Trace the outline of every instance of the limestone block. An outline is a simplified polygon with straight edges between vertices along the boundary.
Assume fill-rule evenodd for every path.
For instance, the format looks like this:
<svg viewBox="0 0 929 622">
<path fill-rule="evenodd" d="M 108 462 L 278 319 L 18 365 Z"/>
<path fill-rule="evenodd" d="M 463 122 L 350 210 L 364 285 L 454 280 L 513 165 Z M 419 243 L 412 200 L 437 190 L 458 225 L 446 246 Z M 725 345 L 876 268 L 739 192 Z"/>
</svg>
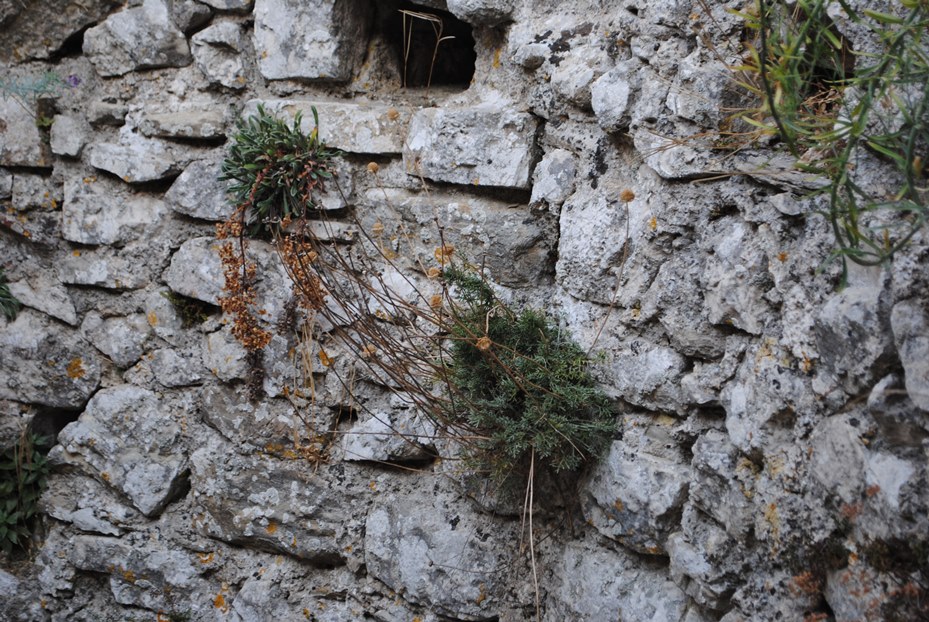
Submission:
<svg viewBox="0 0 929 622">
<path fill-rule="evenodd" d="M 436 454 L 432 447 L 436 433 L 435 426 L 419 413 L 410 409 L 409 400 L 405 402 L 400 395 L 392 394 L 389 398 L 365 404 L 361 420 L 345 432 L 341 445 L 345 461 L 412 462 L 432 459 Z"/>
<path fill-rule="evenodd" d="M 139 512 L 123 503 L 114 491 L 96 480 L 79 473 L 64 473 L 48 479 L 48 489 L 43 493 L 42 506 L 47 513 L 58 520 L 70 523 L 82 531 L 104 535 L 117 536 L 125 532 L 125 527 L 140 519 Z"/>
<path fill-rule="evenodd" d="M 223 112 L 214 108 L 191 108 L 174 112 L 164 112 L 160 113 L 148 112 L 144 113 L 139 122 L 139 129 L 144 136 L 170 138 L 213 140 L 225 138 L 225 116 Z"/>
<path fill-rule="evenodd" d="M 213 13 L 207 3 L 202 3 L 196 0 L 171 0 L 169 4 L 171 17 L 173 22 L 183 33 L 187 34 L 208 22 Z"/>
<path fill-rule="evenodd" d="M 158 221 L 166 211 L 162 201 L 150 196 L 129 194 L 117 183 L 104 178 L 84 177 L 75 177 L 65 181 L 65 197 L 61 219 L 62 235 L 66 240 L 90 245 L 110 244 L 138 239 L 144 229 Z"/>
<path fill-rule="evenodd" d="M 241 26 L 234 22 L 223 21 L 212 25 L 194 35 L 191 39 L 192 52 L 197 66 L 211 84 L 219 84 L 227 88 L 242 89 L 247 85 L 247 68 L 242 54 L 248 50 L 248 44 L 245 33 Z"/>
<path fill-rule="evenodd" d="M 680 380 L 687 366 L 687 359 L 671 348 L 639 342 L 617 353 L 610 363 L 611 374 L 605 387 L 607 394 L 651 410 L 659 410 L 667 412 L 683 412 L 684 395 L 680 386 Z"/>
<path fill-rule="evenodd" d="M 152 352 L 149 362 L 149 366 L 158 382 L 163 386 L 172 388 L 202 384 L 205 377 L 205 368 L 202 361 L 201 353 L 199 348 L 190 348 L 183 350 L 177 350 L 169 348 L 162 348 Z"/>
<path fill-rule="evenodd" d="M 32 59 L 48 59 L 61 50 L 65 43 L 86 28 L 102 21 L 111 12 L 121 4 L 120 0 L 95 0 L 87 2 L 73 2 L 63 3 L 58 0 L 35 0 L 28 2 L 9 1 L 0 2 L 0 62 L 7 67 Z"/>
<path fill-rule="evenodd" d="M 113 317 L 103 318 L 99 313 L 92 311 L 86 315 L 81 325 L 81 331 L 85 338 L 89 341 L 99 350 L 106 355 L 120 368 L 128 368 L 139 360 L 144 352 L 145 345 L 150 332 L 150 325 L 143 314 L 134 314 L 124 317 Z"/>
<path fill-rule="evenodd" d="M 639 553 L 653 555 L 664 555 L 667 536 L 677 528 L 681 509 L 687 497 L 690 470 L 688 466 L 647 455 L 627 456 L 626 445 L 621 441 L 615 441 L 611 446 L 609 454 L 597 464 L 583 488 L 585 517 L 600 532 Z"/>
<path fill-rule="evenodd" d="M 537 157 L 536 138 L 538 119 L 529 113 L 491 106 L 466 108 L 432 108 L 420 110 L 413 115 L 403 152 L 404 164 L 409 175 L 421 175 L 433 180 L 460 184 L 522 188 L 529 188 Z"/>
<path fill-rule="evenodd" d="M 688 617 L 689 601 L 686 595 L 667 575 L 666 570 L 644 566 L 634 555 L 626 552 L 576 541 L 568 544 L 550 567 L 553 574 L 554 594 L 546 620 L 572 620 L 580 622 L 596 622 L 604 620 L 621 620 L 625 622 L 698 622 L 706 619 Z"/>
<path fill-rule="evenodd" d="M 231 327 L 226 327 L 221 330 L 210 333 L 203 340 L 201 350 L 201 357 L 204 365 L 213 375 L 222 381 L 227 382 L 238 379 L 244 379 L 249 375 L 248 354 L 244 348 L 231 333 Z"/>
<path fill-rule="evenodd" d="M 34 112 L 12 97 L 0 97 L 0 166 L 13 166 L 44 167 L 51 166 L 50 155 L 35 120 Z"/>
<path fill-rule="evenodd" d="M 0 399 L 7 399 L 59 408 L 80 409 L 100 384 L 101 362 L 91 346 L 74 332 L 63 327 L 28 309 L 23 309 L 15 321 L 0 328 Z"/>
<path fill-rule="evenodd" d="M 929 411 L 929 313 L 924 305 L 913 299 L 896 303 L 891 314 L 891 324 L 897 351 L 904 369 L 907 393 L 914 404 L 925 411 Z"/>
<path fill-rule="evenodd" d="M 50 146 L 53 154 L 71 157 L 79 157 L 88 139 L 90 128 L 87 122 L 83 118 L 70 115 L 56 115 L 50 131 Z"/>
<path fill-rule="evenodd" d="M 402 595 L 408 601 L 426 606 L 438 613 L 461 620 L 486 620 L 494 617 L 500 606 L 500 592 L 506 560 L 505 552 L 512 541 L 509 529 L 499 520 L 493 520 L 493 527 L 488 528 L 486 517 L 479 518 L 453 495 L 442 491 L 433 492 L 433 486 L 424 487 L 425 494 L 412 494 L 394 499 L 390 504 L 378 503 L 368 513 L 365 525 L 365 563 L 369 573 Z"/>
<path fill-rule="evenodd" d="M 754 510 L 751 499 L 753 493 L 754 473 L 750 464 L 739 453 L 723 432 L 711 430 L 697 440 L 693 447 L 693 475 L 690 485 L 690 499 L 695 506 L 718 521 L 733 538 L 741 540 L 747 536 L 752 524 Z"/>
<path fill-rule="evenodd" d="M 67 289 L 51 274 L 46 271 L 39 271 L 34 274 L 21 280 L 9 283 L 9 292 L 24 305 L 42 312 L 73 326 L 78 323 L 77 313 Z"/>
<path fill-rule="evenodd" d="M 337 540 L 349 522 L 345 518 L 352 515 L 353 495 L 344 489 L 332 491 L 302 463 L 294 463 L 294 469 L 263 455 L 241 456 L 225 443 L 209 442 L 193 454 L 191 476 L 193 490 L 198 491 L 196 507 L 202 518 L 197 521 L 197 528 L 206 535 L 231 543 L 283 553 L 320 566 L 341 564 L 345 552 Z"/>
<path fill-rule="evenodd" d="M 714 252 L 706 261 L 701 281 L 705 286 L 704 305 L 708 319 L 713 323 L 733 326 L 754 335 L 760 335 L 772 314 L 764 295 L 773 284 L 765 279 L 767 260 L 765 253 L 760 247 L 757 236 L 747 224 L 734 220 L 723 224 L 722 228 L 710 241 Z"/>
<path fill-rule="evenodd" d="M 823 369 L 834 376 L 845 391 L 855 394 L 869 387 L 886 373 L 894 358 L 894 335 L 891 322 L 891 310 L 880 286 L 861 285 L 849 287 L 836 294 L 824 305 L 815 321 L 814 331 Z M 898 311 L 898 331 L 903 331 L 903 316 Z"/>
<path fill-rule="evenodd" d="M 55 210 L 60 207 L 63 199 L 63 187 L 60 182 L 49 176 L 26 173 L 18 173 L 13 177 L 12 194 L 12 205 L 14 209 L 23 212 L 34 209 Z"/>
<path fill-rule="evenodd" d="M 271 80 L 288 79 L 301 79 L 335 81 L 348 81 L 352 76 L 353 70 L 364 54 L 370 7 L 364 0 L 257 0 L 255 6 L 254 45 L 258 59 L 259 70 L 264 77 Z"/>
<path fill-rule="evenodd" d="M 98 573 L 109 577 L 109 586 L 115 600 L 121 604 L 144 608 L 153 611 L 172 611 L 175 602 L 189 602 L 192 592 L 199 589 L 205 591 L 205 582 L 198 576 L 211 568 L 196 557 L 194 553 L 180 548 L 172 548 L 165 543 L 140 532 L 136 536 L 125 539 L 91 535 L 78 535 L 73 537 L 67 548 L 67 558 L 73 566 L 86 572 Z"/>
<path fill-rule="evenodd" d="M 115 103 L 107 101 L 95 101 L 90 103 L 87 112 L 87 118 L 90 123 L 95 126 L 105 125 L 106 126 L 122 126 L 128 113 L 128 106 L 121 103 Z"/>
<path fill-rule="evenodd" d="M 90 401 L 78 420 L 67 425 L 58 437 L 59 444 L 50 455 L 50 459 L 60 464 L 74 465 L 124 494 L 139 511 L 150 517 L 160 514 L 165 507 L 184 487 L 184 473 L 187 463 L 186 456 L 179 450 L 180 426 L 174 420 L 176 405 L 166 402 L 153 392 L 129 384 L 100 390 Z"/>
<path fill-rule="evenodd" d="M 514 0 L 447 0 L 448 11 L 463 21 L 476 25 L 492 27 L 511 19 L 514 8 Z"/>
<path fill-rule="evenodd" d="M 624 130 L 628 128 L 633 115 L 630 104 L 634 102 L 637 90 L 640 86 L 642 62 L 634 57 L 619 64 L 599 77 L 591 86 L 591 105 L 596 116 L 598 124 L 607 132 L 615 132 Z"/>
<path fill-rule="evenodd" d="M 677 585 L 699 604 L 710 609 L 723 610 L 728 608 L 729 600 L 739 583 L 744 571 L 745 557 L 739 554 L 736 541 L 731 538 L 721 528 L 688 505 L 685 509 L 681 531 L 670 535 L 667 542 L 671 576 Z"/>
<path fill-rule="evenodd" d="M 576 160 L 572 153 L 563 149 L 554 149 L 546 154 L 535 169 L 533 176 L 534 180 L 530 202 L 534 205 L 543 200 L 551 206 L 560 206 L 574 191 L 574 187 L 577 170 Z"/>
<path fill-rule="evenodd" d="M 258 104 L 262 104 L 266 111 L 292 120 L 296 112 L 302 112 L 301 129 L 308 134 L 315 128 L 311 107 L 316 107 L 320 120 L 319 135 L 329 146 L 352 153 L 373 154 L 400 154 L 403 148 L 403 142 L 414 110 L 405 106 L 396 107 L 374 103 L 351 103 L 316 101 L 282 100 L 250 100 L 246 106 L 243 117 L 256 112 Z"/>
<path fill-rule="evenodd" d="M 212 221 L 225 221 L 235 209 L 227 194 L 227 182 L 220 181 L 222 154 L 217 155 L 205 160 L 196 160 L 188 165 L 166 193 L 165 202 L 172 210 L 190 217 Z"/>
<path fill-rule="evenodd" d="M 708 62 L 703 58 L 704 52 L 698 49 L 681 61 L 676 78 L 668 94 L 667 104 L 672 113 L 706 128 L 716 128 L 721 120 L 722 111 L 725 107 L 722 98 L 726 88 L 732 78 L 732 71 L 721 62 Z"/>
<path fill-rule="evenodd" d="M 116 76 L 139 70 L 164 67 L 181 67 L 189 64 L 192 60 L 186 39 L 173 23 L 166 0 L 145 0 L 141 6 L 125 9 L 108 17 L 103 23 L 88 30 L 84 36 L 83 51 L 100 76 Z"/>
<path fill-rule="evenodd" d="M 145 242 L 131 243 L 119 249 L 108 247 L 74 250 L 63 257 L 59 266 L 59 277 L 63 283 L 77 285 L 89 285 L 113 290 L 138 289 L 149 284 L 169 252 L 163 248 L 154 248 Z"/>
<path fill-rule="evenodd" d="M 88 147 L 88 162 L 94 167 L 111 173 L 128 183 L 140 183 L 165 179 L 176 175 L 186 162 L 177 157 L 171 149 L 164 142 L 154 139 L 135 138 L 127 144 L 107 143 L 97 143 Z"/>
<path fill-rule="evenodd" d="M 276 449 L 273 453 L 280 453 L 288 449 L 293 450 L 295 438 L 299 438 L 306 433 L 305 425 L 296 414 L 289 400 L 264 399 L 254 404 L 250 403 L 243 390 L 219 385 L 212 385 L 203 392 L 202 401 L 202 411 L 205 421 L 222 434 L 236 450 L 242 453 L 252 453 L 258 451 L 269 451 L 268 447 Z"/>
</svg>

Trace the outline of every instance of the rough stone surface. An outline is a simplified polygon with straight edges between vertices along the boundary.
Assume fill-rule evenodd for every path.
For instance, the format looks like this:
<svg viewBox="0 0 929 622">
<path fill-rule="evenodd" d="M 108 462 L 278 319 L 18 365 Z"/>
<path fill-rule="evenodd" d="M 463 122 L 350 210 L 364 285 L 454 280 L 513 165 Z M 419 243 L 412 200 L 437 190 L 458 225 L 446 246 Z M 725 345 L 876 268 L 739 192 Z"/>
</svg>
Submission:
<svg viewBox="0 0 929 622">
<path fill-rule="evenodd" d="M 193 108 L 176 112 L 148 113 L 143 116 L 139 124 L 139 129 L 144 135 L 179 139 L 218 139 L 223 140 L 225 136 L 225 117 L 222 111 L 218 110 L 202 108 Z"/>
<path fill-rule="evenodd" d="M 141 194 L 129 195 L 115 183 L 107 179 L 92 177 L 74 177 L 65 182 L 65 198 L 62 213 L 62 238 L 83 244 L 95 245 L 127 242 L 138 238 L 146 227 L 157 222 L 165 211 L 163 202 L 153 197 Z"/>
<path fill-rule="evenodd" d="M 247 78 L 246 65 L 241 56 L 248 48 L 247 36 L 238 24 L 231 22 L 219 22 L 200 31 L 191 38 L 191 48 L 196 65 L 211 83 L 234 89 L 245 89 Z"/>
<path fill-rule="evenodd" d="M 83 51 L 101 76 L 116 76 L 139 70 L 162 67 L 180 67 L 191 63 L 190 51 L 186 39 L 173 23 L 169 14 L 168 3 L 164 0 L 144 0 L 141 6 L 125 9 L 108 17 L 104 23 L 88 30 L 84 36 Z"/>
<path fill-rule="evenodd" d="M 364 39 L 369 11 L 367 5 L 358 0 L 335 3 L 319 0 L 298 3 L 290 0 L 256 0 L 255 9 L 254 45 L 259 59 L 258 65 L 261 73 L 266 79 L 275 80 L 294 78 L 331 81 L 344 81 L 349 78 L 364 49 L 357 42 Z"/>
<path fill-rule="evenodd" d="M 411 498 L 396 505 L 377 505 L 368 513 L 365 523 L 365 562 L 369 572 L 395 590 L 402 591 L 411 602 L 429 605 L 440 613 L 467 620 L 480 620 L 492 617 L 499 606 L 499 583 L 506 558 L 497 541 L 505 535 L 503 531 L 482 530 L 481 537 L 473 537 L 478 528 L 474 515 L 448 495 L 436 490 L 434 496 Z"/>
<path fill-rule="evenodd" d="M 179 213 L 195 218 L 212 221 L 222 221 L 229 217 L 234 208 L 229 200 L 227 192 L 227 183 L 218 179 L 221 172 L 222 157 L 218 154 L 208 160 L 197 160 L 190 163 L 172 185 L 165 195 L 165 201 L 169 208 Z"/>
<path fill-rule="evenodd" d="M 443 42 L 420 16 L 404 60 L 402 3 L 361 0 L 81 0 L 0 0 L 0 81 L 7 96 L 0 97 L 0 269 L 22 308 L 15 320 L 0 313 L 0 448 L 8 448 L 25 429 L 58 437 L 34 551 L 0 577 L 0 618 L 14 622 L 114 622 L 187 619 L 191 622 L 541 620 L 713 622 L 924 619 L 929 587 L 924 558 L 928 533 L 929 235 L 922 229 L 884 266 L 841 266 L 827 218 L 826 178 L 809 174 L 771 137 L 746 138 L 735 150 L 719 148 L 738 125 L 731 112 L 756 106 L 728 69 L 745 54 L 743 2 L 422 0 L 415 10 L 442 16 Z M 612 402 L 615 418 L 610 450 L 577 473 L 536 474 L 527 514 L 523 473 L 510 487 L 490 480 L 461 455 L 480 438 L 454 438 L 412 408 L 409 388 L 378 367 L 391 346 L 350 317 L 323 317 L 342 309 L 341 284 L 329 284 L 320 311 L 299 306 L 271 240 L 248 239 L 259 324 L 273 336 L 262 352 L 249 352 L 233 335 L 233 317 L 217 306 L 225 286 L 214 227 L 232 211 L 217 173 L 234 135 L 234 117 L 253 115 L 258 104 L 285 120 L 302 111 L 302 132 L 313 132 L 316 106 L 321 139 L 341 151 L 317 213 L 297 224 L 348 261 L 377 326 L 393 336 L 425 323 L 382 294 L 439 307 L 444 260 L 479 269 L 511 310 L 541 309 L 590 356 L 588 369 Z M 900 11 L 892 0 L 848 0 L 864 18 L 855 22 L 831 6 L 828 14 L 856 54 L 881 46 L 862 10 Z M 876 197 L 898 192 L 889 162 L 862 151 L 855 180 Z M 901 128 L 905 118 L 891 101 L 866 129 Z M 429 325 L 422 355 L 434 364 L 441 333 Z M 404 88 L 406 71 L 433 76 L 430 87 Z M 431 372 L 420 378 L 440 400 L 444 389 Z"/>
<path fill-rule="evenodd" d="M 76 466 L 125 495 L 138 510 L 147 516 L 157 516 L 165 507 L 182 490 L 187 459 L 176 446 L 181 430 L 173 412 L 177 405 L 171 405 L 150 391 L 128 385 L 100 390 L 92 399 L 78 421 L 68 425 L 59 435 L 59 445 L 52 455 L 52 459 L 60 463 Z"/>
<path fill-rule="evenodd" d="M 12 97 L 0 97 L 0 166 L 15 166 L 44 167 L 50 164 L 48 149 L 35 122 L 34 111 L 32 107 Z"/>
<path fill-rule="evenodd" d="M 100 384 L 101 362 L 88 343 L 73 333 L 46 319 L 39 313 L 23 310 L 15 320 L 0 329 L 0 398 L 39 404 L 55 408 L 81 409 Z"/>
<path fill-rule="evenodd" d="M 79 157 L 87 141 L 90 128 L 89 124 L 83 118 L 66 115 L 56 115 L 50 131 L 50 147 L 53 154 L 74 157 Z"/>
<path fill-rule="evenodd" d="M 493 107 L 447 109 L 432 108 L 421 110 L 413 115 L 403 152 L 403 157 L 407 172 L 412 175 L 421 175 L 434 180 L 466 185 L 528 188 L 537 158 L 535 139 L 537 120 L 529 114 Z M 472 132 L 470 128 L 482 128 L 481 132 Z"/>
<path fill-rule="evenodd" d="M 129 183 L 139 183 L 159 180 L 175 176 L 182 167 L 182 163 L 177 159 L 165 144 L 156 140 L 146 140 L 142 139 L 126 144 L 103 143 L 91 145 L 88 149 L 87 161 L 94 167 L 113 174 Z"/>
</svg>

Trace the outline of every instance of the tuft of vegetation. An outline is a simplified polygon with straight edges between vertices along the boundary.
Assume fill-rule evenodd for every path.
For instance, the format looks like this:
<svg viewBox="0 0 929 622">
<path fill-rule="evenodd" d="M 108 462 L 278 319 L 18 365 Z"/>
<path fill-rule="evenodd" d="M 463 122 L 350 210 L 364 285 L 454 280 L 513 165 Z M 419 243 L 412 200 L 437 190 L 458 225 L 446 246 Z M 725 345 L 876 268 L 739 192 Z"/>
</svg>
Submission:
<svg viewBox="0 0 929 622">
<path fill-rule="evenodd" d="M 796 159 L 798 167 L 828 180 L 821 192 L 829 198 L 827 215 L 837 240 L 837 257 L 865 265 L 878 265 L 891 259 L 923 227 L 929 214 L 929 187 L 924 162 L 929 144 L 929 4 L 926 0 L 901 0 L 899 9 L 893 15 L 871 10 L 856 11 L 842 0 L 799 0 L 789 3 L 776 0 L 758 0 L 752 9 L 739 14 L 756 37 L 745 62 L 740 68 L 742 85 L 762 101 L 762 108 L 744 113 L 741 118 L 762 133 L 777 136 Z M 829 18 L 830 8 L 838 7 L 857 28 L 871 34 L 877 51 L 854 51 Z M 883 189 L 864 181 L 878 174 L 885 183 Z"/>
<path fill-rule="evenodd" d="M 3 269 L 0 269 L 0 314 L 6 317 L 9 322 L 15 320 L 21 307 L 21 302 L 13 296 L 9 290 L 8 282 Z"/>
<path fill-rule="evenodd" d="M 313 108 L 314 128 L 308 135 L 301 131 L 302 114 L 297 111 L 292 126 L 268 113 L 259 104 L 257 114 L 238 122 L 233 144 L 222 164 L 221 180 L 233 182 L 229 190 L 251 234 L 274 233 L 283 222 L 306 217 L 308 212 L 318 209 L 315 199 L 317 193 L 325 191 L 325 181 L 333 179 L 334 175 L 330 168 L 331 160 L 340 153 L 328 147 L 318 136 L 318 112 Z"/>
<path fill-rule="evenodd" d="M 50 439 L 30 433 L 24 433 L 17 444 L 0 456 L 0 527 L 0 549 L 9 556 L 15 548 L 23 550 L 28 549 L 36 518 L 38 502 L 45 487 L 49 467 L 45 455 L 50 444 Z"/>
<path fill-rule="evenodd" d="M 589 372 L 586 353 L 562 331 L 540 312 L 530 309 L 515 312 L 501 303 L 486 282 L 477 275 L 449 265 L 443 275 L 446 283 L 454 288 L 450 312 L 451 360 L 444 371 L 450 391 L 446 417 L 453 424 L 466 424 L 480 438 L 470 453 L 481 467 L 488 469 L 494 480 L 501 482 L 514 473 L 523 473 L 531 457 L 543 468 L 549 467 L 556 472 L 575 470 L 587 459 L 598 456 L 612 441 L 614 429 L 614 419 L 609 400 L 597 386 Z"/>
<path fill-rule="evenodd" d="M 183 328 L 187 329 L 201 324 L 208 319 L 210 312 L 210 305 L 202 301 L 171 291 L 165 291 L 160 294 L 170 302 L 181 320 Z"/>
</svg>

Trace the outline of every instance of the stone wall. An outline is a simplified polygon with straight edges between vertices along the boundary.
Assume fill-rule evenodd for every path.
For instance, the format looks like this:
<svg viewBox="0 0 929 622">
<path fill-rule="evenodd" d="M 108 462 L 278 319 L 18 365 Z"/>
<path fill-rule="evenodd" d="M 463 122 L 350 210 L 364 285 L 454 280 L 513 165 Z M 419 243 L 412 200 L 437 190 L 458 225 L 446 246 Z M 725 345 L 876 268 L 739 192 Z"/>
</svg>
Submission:
<svg viewBox="0 0 929 622">
<path fill-rule="evenodd" d="M 848 287 L 840 290 L 831 231 L 806 193 L 817 184 L 756 142 L 738 150 L 714 150 L 712 137 L 742 96 L 727 67 L 744 53 L 738 1 L 428 0 L 422 6 L 367 0 L 93 0 L 76 2 L 0 0 L 0 60 L 5 80 L 29 81 L 54 71 L 64 82 L 38 98 L 0 98 L 0 261 L 24 309 L 12 323 L 0 319 L 0 399 L 6 443 L 28 422 L 40 430 L 70 421 L 59 433 L 34 563 L 0 575 L 0 619 L 96 622 L 133 620 L 326 621 L 530 620 L 603 620 L 678 622 L 765 620 L 880 620 L 926 597 L 929 416 L 929 240 L 924 232 L 886 268 L 852 269 Z M 435 214 L 460 251 L 485 265 L 506 298 L 555 313 L 585 349 L 594 346 L 597 378 L 617 405 L 617 434 L 606 456 L 560 489 L 535 496 L 532 565 L 519 510 L 484 494 L 434 442 L 405 443 L 392 430 L 420 434 L 424 424 L 369 374 L 347 392 L 331 369 L 351 367 L 351 356 L 324 332 L 312 340 L 278 330 L 264 357 L 263 399 L 251 404 L 245 386 L 252 369 L 216 305 L 224 284 L 213 227 L 231 212 L 217 173 L 235 118 L 261 103 L 280 116 L 318 108 L 323 138 L 341 150 L 340 189 L 325 200 L 334 220 L 352 213 L 369 225 L 399 214 L 423 250 L 436 245 Z M 450 62 L 440 49 L 431 87 L 404 88 L 399 8 L 439 12 L 462 39 L 470 24 L 476 56 L 471 84 L 461 83 L 470 43 Z M 270 327 L 288 313 L 289 283 L 272 247 L 253 241 L 260 300 Z M 420 35 L 407 62 L 421 82 L 432 45 Z M 319 461 L 316 433 L 338 431 Z M 316 401 L 300 397 L 311 377 Z M 347 218 L 338 236 L 357 235 Z"/>
</svg>

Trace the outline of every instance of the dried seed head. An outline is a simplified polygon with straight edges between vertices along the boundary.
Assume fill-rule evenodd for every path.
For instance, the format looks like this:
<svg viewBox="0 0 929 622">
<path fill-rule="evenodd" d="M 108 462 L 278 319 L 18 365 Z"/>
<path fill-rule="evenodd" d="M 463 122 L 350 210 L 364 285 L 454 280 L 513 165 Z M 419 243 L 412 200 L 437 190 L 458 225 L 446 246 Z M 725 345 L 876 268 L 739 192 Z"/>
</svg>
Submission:
<svg viewBox="0 0 929 622">
<path fill-rule="evenodd" d="M 437 247 L 434 252 L 434 256 L 439 263 L 443 265 L 449 261 L 451 257 L 455 250 L 454 246 L 446 244 L 440 247 Z"/>
<path fill-rule="evenodd" d="M 435 267 L 431 267 L 427 272 L 427 277 L 432 279 L 436 278 L 441 275 L 442 272 L 440 268 Z"/>
<path fill-rule="evenodd" d="M 373 174 L 377 174 L 379 170 L 379 166 L 375 161 L 374 163 L 373 161 L 368 163 L 367 168 L 368 171 Z"/>
<path fill-rule="evenodd" d="M 430 307 L 434 309 L 442 308 L 443 303 L 443 299 L 442 295 L 438 294 L 433 294 L 430 300 Z"/>
<path fill-rule="evenodd" d="M 621 191 L 619 195 L 620 200 L 626 203 L 632 202 L 635 198 L 635 193 L 630 189 L 626 188 Z"/>
<path fill-rule="evenodd" d="M 486 351 L 490 349 L 492 345 L 491 339 L 487 336 L 482 336 L 475 342 L 475 346 L 478 350 L 482 351 Z"/>
<path fill-rule="evenodd" d="M 385 229 L 384 225 L 380 222 L 376 222 L 372 227 L 371 233 L 375 236 L 380 236 L 384 233 Z"/>
</svg>

